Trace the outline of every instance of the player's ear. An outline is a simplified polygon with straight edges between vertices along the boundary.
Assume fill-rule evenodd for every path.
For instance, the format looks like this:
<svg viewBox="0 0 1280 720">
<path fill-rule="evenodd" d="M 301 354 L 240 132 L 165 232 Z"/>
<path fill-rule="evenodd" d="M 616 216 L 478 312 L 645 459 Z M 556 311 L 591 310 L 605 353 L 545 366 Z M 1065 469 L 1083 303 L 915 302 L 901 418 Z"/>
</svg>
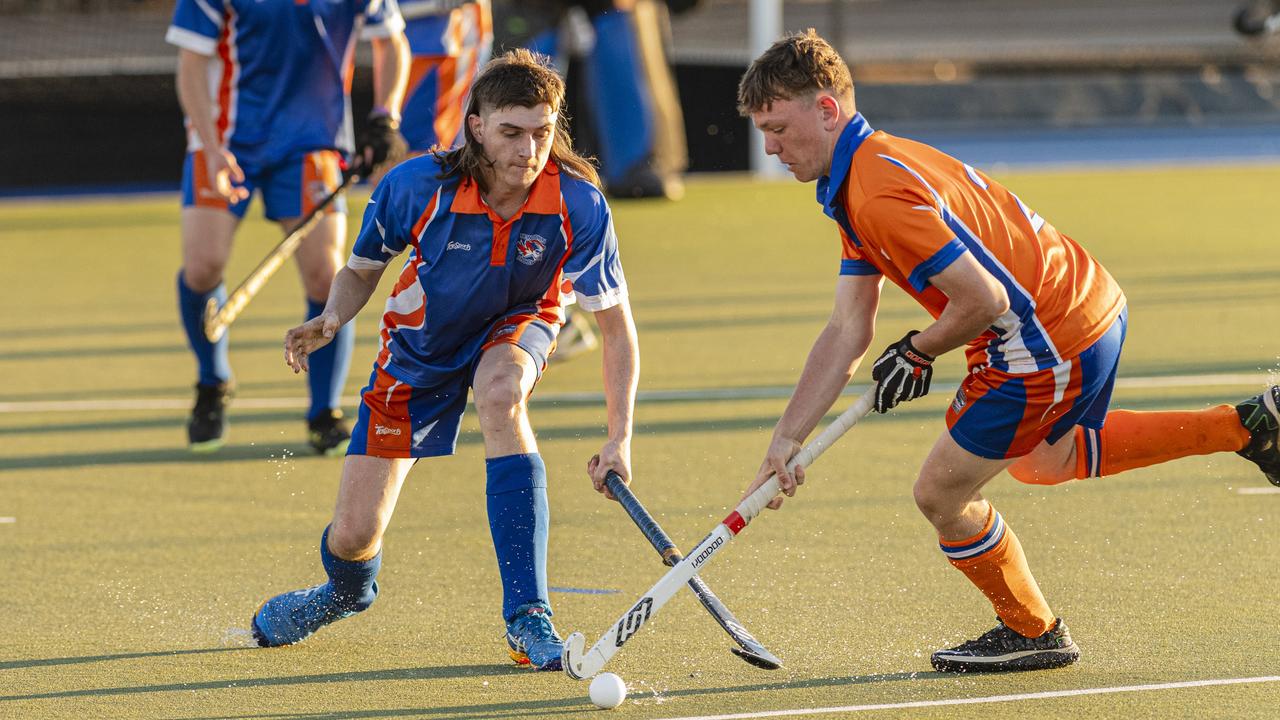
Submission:
<svg viewBox="0 0 1280 720">
<path fill-rule="evenodd" d="M 482 133 L 484 122 L 482 117 L 477 114 L 468 114 L 466 120 L 471 136 L 478 141 L 482 138 Z"/>
<path fill-rule="evenodd" d="M 817 98 L 816 102 L 822 117 L 824 128 L 829 131 L 834 130 L 837 125 L 840 118 L 841 112 L 839 104 L 835 97 L 828 93 L 821 93 Z"/>
</svg>

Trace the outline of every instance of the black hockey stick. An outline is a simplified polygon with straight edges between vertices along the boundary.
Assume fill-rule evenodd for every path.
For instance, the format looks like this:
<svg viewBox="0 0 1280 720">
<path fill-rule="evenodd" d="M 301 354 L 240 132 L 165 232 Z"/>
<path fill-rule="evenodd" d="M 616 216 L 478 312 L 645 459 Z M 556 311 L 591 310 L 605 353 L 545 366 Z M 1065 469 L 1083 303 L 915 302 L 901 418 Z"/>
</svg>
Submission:
<svg viewBox="0 0 1280 720">
<path fill-rule="evenodd" d="M 694 575 L 687 583 L 702 604 L 739 647 L 729 648 L 736 655 L 753 666 L 771 670 L 781 668 L 782 662 L 766 649 L 738 620 L 698 575 Z M 610 471 L 606 477 L 607 487 L 658 552 L 667 566 L 674 566 L 683 559 L 683 555 L 616 472 Z"/>
</svg>

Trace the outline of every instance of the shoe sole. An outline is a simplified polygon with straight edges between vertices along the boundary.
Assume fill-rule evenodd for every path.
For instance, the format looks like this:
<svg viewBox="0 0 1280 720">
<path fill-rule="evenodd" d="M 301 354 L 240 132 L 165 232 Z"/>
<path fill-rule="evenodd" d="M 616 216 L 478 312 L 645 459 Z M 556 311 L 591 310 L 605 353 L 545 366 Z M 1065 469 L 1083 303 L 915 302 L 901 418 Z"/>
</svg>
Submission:
<svg viewBox="0 0 1280 720">
<path fill-rule="evenodd" d="M 955 673 L 985 673 L 1030 671 L 1054 669 L 1075 663 L 1080 657 L 1079 649 L 1074 647 L 1040 651 L 1007 660 L 979 661 L 961 656 L 951 657 L 934 655 L 930 658 L 932 667 L 938 672 Z"/>
<path fill-rule="evenodd" d="M 1280 409 L 1277 405 L 1276 393 L 1273 388 L 1270 388 L 1262 394 L 1263 406 L 1267 408 L 1274 418 L 1280 421 Z M 1280 486 L 1280 473 L 1274 474 L 1264 471 L 1264 474 L 1273 485 Z M 1280 448 L 1280 426 L 1277 429 L 1277 436 L 1274 441 L 1276 448 Z"/>
<path fill-rule="evenodd" d="M 201 454 L 207 454 L 215 452 L 224 447 L 225 443 L 225 437 L 212 440 L 189 443 L 189 449 L 192 453 Z"/>
</svg>

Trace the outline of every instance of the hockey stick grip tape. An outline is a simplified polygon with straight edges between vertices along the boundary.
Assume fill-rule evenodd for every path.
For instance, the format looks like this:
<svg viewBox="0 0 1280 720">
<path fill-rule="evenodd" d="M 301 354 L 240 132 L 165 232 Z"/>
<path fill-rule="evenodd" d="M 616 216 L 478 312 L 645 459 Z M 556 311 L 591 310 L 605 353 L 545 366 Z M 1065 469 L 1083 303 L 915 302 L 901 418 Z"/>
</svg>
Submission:
<svg viewBox="0 0 1280 720">
<path fill-rule="evenodd" d="M 611 471 L 606 476 L 605 482 L 608 489 L 619 502 L 637 526 L 646 536 L 668 565 L 674 564 L 677 560 L 671 561 L 671 551 L 677 549 L 675 545 L 628 487 L 618 473 Z"/>
</svg>

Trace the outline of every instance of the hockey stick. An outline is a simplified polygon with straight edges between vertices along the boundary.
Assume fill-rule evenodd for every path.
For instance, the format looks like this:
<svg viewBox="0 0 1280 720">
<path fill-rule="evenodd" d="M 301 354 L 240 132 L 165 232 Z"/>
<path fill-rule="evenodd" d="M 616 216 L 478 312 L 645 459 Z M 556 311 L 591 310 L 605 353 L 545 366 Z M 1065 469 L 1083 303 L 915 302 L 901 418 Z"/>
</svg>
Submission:
<svg viewBox="0 0 1280 720">
<path fill-rule="evenodd" d="M 781 667 L 781 661 L 771 653 L 749 632 L 701 579 L 696 575 L 688 579 L 688 584 L 702 604 L 739 647 L 730 648 L 733 653 L 751 665 L 764 669 L 777 669 Z M 675 566 L 683 559 L 683 555 L 616 472 L 610 471 L 606 477 L 606 486 L 626 511 L 660 555 L 667 566 Z"/>
<path fill-rule="evenodd" d="M 236 320 L 244 308 L 255 296 L 286 260 L 292 256 L 301 242 L 319 221 L 327 208 L 353 183 L 363 174 L 362 162 L 357 161 L 344 171 L 341 184 L 310 211 L 299 224 L 280 241 L 248 276 L 232 293 L 224 304 L 219 307 L 215 298 L 210 298 L 205 308 L 203 323 L 204 333 L 209 342 L 216 342 L 223 336 L 230 324 Z"/>
<path fill-rule="evenodd" d="M 776 475 L 772 477 L 745 499 L 682 560 L 670 570 L 587 651 L 583 633 L 574 632 L 566 640 L 562 658 L 563 669 L 573 679 L 584 679 L 596 675 L 626 641 L 635 635 L 647 620 L 669 600 L 720 550 L 724 548 L 781 491 Z M 789 469 L 808 466 L 870 411 L 874 401 L 874 387 L 867 391 L 813 440 L 803 447 L 790 462 Z"/>
</svg>

